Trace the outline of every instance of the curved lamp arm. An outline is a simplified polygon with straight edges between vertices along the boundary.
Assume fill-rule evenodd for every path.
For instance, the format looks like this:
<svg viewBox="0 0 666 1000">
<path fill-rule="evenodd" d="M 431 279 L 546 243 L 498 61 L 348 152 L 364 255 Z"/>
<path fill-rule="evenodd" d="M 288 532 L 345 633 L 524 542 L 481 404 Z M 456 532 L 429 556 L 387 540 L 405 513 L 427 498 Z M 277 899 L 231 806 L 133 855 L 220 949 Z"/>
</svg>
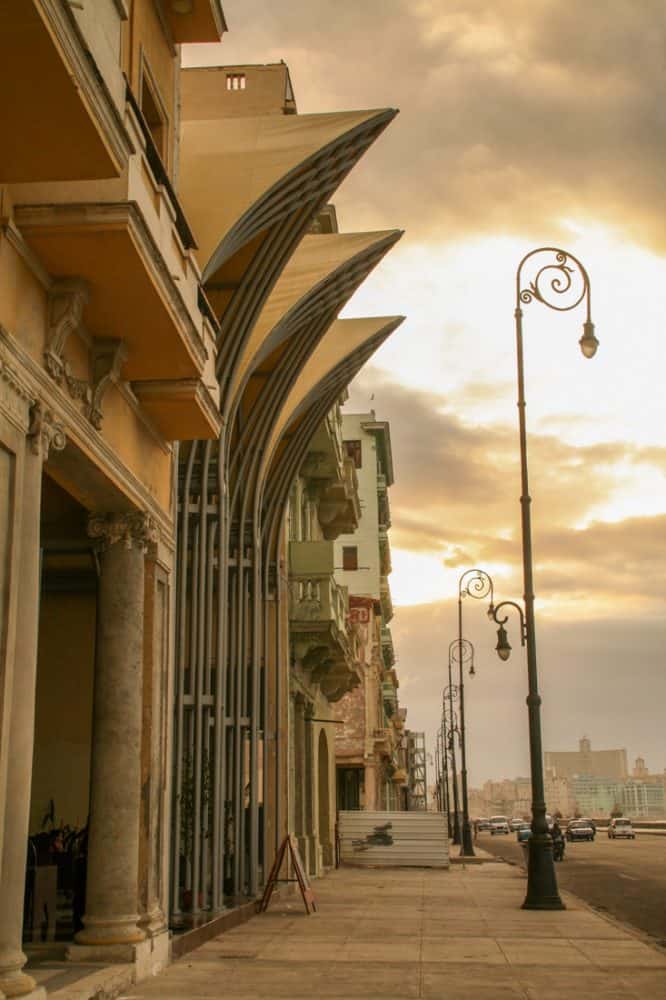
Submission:
<svg viewBox="0 0 666 1000">
<path fill-rule="evenodd" d="M 574 255 L 559 248 L 551 247 L 541 247 L 531 251 L 521 260 L 516 273 L 516 318 L 522 315 L 521 304 L 529 304 L 535 300 L 553 310 L 560 312 L 570 311 L 575 308 L 585 299 L 587 309 L 586 320 L 583 325 L 583 334 L 579 342 L 583 355 L 587 358 L 593 357 L 596 352 L 598 344 L 591 318 L 591 294 L 589 277 L 584 266 Z M 555 259 L 538 267 L 531 281 L 522 287 L 522 272 L 525 265 L 535 257 L 554 253 Z"/>
<path fill-rule="evenodd" d="M 508 660 L 512 648 L 508 640 L 506 629 L 504 627 L 509 618 L 508 614 L 500 616 L 502 609 L 506 607 L 512 608 L 518 612 L 520 623 L 520 628 L 521 646 L 525 646 L 527 638 L 527 631 L 525 617 L 523 609 L 519 604 L 513 601 L 503 601 L 493 609 L 492 618 L 498 626 L 496 651 L 499 657 L 504 661 Z"/>
<path fill-rule="evenodd" d="M 494 586 L 491 576 L 485 571 L 478 568 L 474 568 L 466 571 L 460 576 L 458 592 L 459 601 L 468 596 L 477 599 L 483 599 L 488 596 L 490 597 L 488 616 L 492 616 L 494 597 Z"/>
<path fill-rule="evenodd" d="M 469 640 L 465 639 L 460 640 L 456 639 L 451 641 L 449 648 L 449 664 L 459 665 L 460 654 L 462 649 L 462 660 L 463 666 L 470 665 L 470 674 L 474 675 L 474 646 Z"/>
</svg>

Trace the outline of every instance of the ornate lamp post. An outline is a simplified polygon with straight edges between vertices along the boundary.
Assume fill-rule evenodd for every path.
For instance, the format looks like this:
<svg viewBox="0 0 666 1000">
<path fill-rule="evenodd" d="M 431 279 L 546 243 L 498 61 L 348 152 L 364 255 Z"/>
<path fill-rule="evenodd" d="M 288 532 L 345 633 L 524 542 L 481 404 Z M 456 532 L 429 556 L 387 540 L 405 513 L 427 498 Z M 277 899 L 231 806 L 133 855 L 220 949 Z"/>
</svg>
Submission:
<svg viewBox="0 0 666 1000">
<path fill-rule="evenodd" d="M 441 750 L 441 782 L 440 787 L 441 809 L 446 812 L 447 820 L 447 831 L 450 840 L 453 836 L 452 818 L 450 808 L 450 798 L 448 768 L 448 753 L 446 739 L 446 721 L 443 713 L 439 735 Z"/>
<path fill-rule="evenodd" d="M 453 844 L 461 845 L 461 836 L 460 813 L 455 745 L 455 736 L 459 734 L 457 719 L 453 709 L 453 702 L 457 695 L 457 687 L 451 683 L 452 662 L 449 657 L 449 686 L 444 690 L 443 703 L 443 711 L 445 726 L 448 731 L 445 746 L 451 763 L 452 781 L 453 811 L 452 834 L 451 839 Z M 448 721 L 446 717 L 447 706 L 449 712 Z"/>
<path fill-rule="evenodd" d="M 558 312 L 570 311 L 586 300 L 587 312 L 579 344 L 585 357 L 590 358 L 595 354 L 598 344 L 591 319 L 591 303 L 589 278 L 583 265 L 572 255 L 558 248 L 544 247 L 530 251 L 521 261 L 516 272 L 516 305 L 515 312 L 521 481 L 521 513 L 524 597 L 524 612 L 515 602 L 503 602 L 518 610 L 521 618 L 521 641 L 527 647 L 529 732 L 532 790 L 532 832 L 529 851 L 527 892 L 523 907 L 529 909 L 563 909 L 556 882 L 551 839 L 547 829 L 544 790 L 540 712 L 541 699 L 538 692 L 530 506 L 526 435 L 523 352 L 522 307 L 536 301 Z M 502 659 L 507 659 L 510 651 L 503 620 L 497 617 L 502 604 L 492 614 L 499 625 L 497 651 Z M 528 262 L 534 263 L 533 278 L 523 287 L 523 272 Z M 534 259 L 554 254 L 554 261 L 542 263 Z"/>
<path fill-rule="evenodd" d="M 461 856 L 475 856 L 471 826 L 469 817 L 466 756 L 466 737 L 464 707 L 464 667 L 469 665 L 470 675 L 474 676 L 474 649 L 472 643 L 460 636 L 457 640 L 451 642 L 449 648 L 449 674 L 451 674 L 452 664 L 457 664 L 459 669 L 459 678 L 457 687 L 459 700 L 460 722 L 462 825 L 461 829 Z"/>
<path fill-rule="evenodd" d="M 458 596 L 458 637 L 456 642 L 451 644 L 448 656 L 452 656 L 452 646 L 456 649 L 459 668 L 460 714 L 461 736 L 461 770 L 463 809 L 463 818 L 461 856 L 474 856 L 473 839 L 469 817 L 466 758 L 466 737 L 464 707 L 464 679 L 463 664 L 470 663 L 469 675 L 474 677 L 474 649 L 472 643 L 462 637 L 462 600 L 467 596 L 477 599 L 484 599 L 490 595 L 490 610 L 493 606 L 493 583 L 491 577 L 483 570 L 475 568 L 464 572 L 459 579 Z"/>
</svg>

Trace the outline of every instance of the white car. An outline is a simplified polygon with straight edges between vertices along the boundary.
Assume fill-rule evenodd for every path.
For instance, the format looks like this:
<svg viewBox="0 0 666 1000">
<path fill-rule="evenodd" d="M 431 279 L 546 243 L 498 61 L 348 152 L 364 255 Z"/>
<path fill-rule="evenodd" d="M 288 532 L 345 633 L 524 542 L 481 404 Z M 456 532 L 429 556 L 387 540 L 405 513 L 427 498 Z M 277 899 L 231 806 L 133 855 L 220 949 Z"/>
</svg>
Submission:
<svg viewBox="0 0 666 1000">
<path fill-rule="evenodd" d="M 489 820 L 490 826 L 490 831 L 491 835 L 502 834 L 510 834 L 509 823 L 507 817 L 497 815 L 499 816 L 491 816 Z"/>
<path fill-rule="evenodd" d="M 513 817 L 510 821 L 510 828 L 512 832 L 516 832 L 517 830 L 521 828 L 525 821 L 522 817 Z"/>
<path fill-rule="evenodd" d="M 630 819 L 621 817 L 615 817 L 610 820 L 608 828 L 608 839 L 615 839 L 619 837 L 624 837 L 630 839 L 635 839 L 635 833 Z"/>
</svg>

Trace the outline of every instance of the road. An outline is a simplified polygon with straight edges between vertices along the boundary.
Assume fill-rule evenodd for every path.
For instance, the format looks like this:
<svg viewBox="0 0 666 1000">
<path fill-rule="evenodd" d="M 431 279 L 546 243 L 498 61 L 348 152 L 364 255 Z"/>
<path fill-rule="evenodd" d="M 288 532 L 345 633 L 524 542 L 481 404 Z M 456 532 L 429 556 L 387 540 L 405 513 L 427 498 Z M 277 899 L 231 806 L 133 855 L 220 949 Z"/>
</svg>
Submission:
<svg viewBox="0 0 666 1000">
<path fill-rule="evenodd" d="M 596 908 L 650 935 L 666 947 L 666 837 L 637 834 L 636 840 L 609 840 L 604 832 L 599 832 L 594 842 L 567 842 L 565 860 L 555 866 L 560 887 L 570 891 Z M 481 834 L 478 839 L 478 846 L 509 861 L 523 863 L 523 849 L 516 841 L 515 834 L 498 836 Z"/>
</svg>

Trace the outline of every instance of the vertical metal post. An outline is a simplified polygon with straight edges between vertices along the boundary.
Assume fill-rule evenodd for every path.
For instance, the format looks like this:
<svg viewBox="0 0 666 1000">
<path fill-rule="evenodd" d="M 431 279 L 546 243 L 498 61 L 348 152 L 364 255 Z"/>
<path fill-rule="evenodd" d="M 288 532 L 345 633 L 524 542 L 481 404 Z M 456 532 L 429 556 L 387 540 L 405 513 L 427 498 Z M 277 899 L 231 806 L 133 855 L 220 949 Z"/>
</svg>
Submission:
<svg viewBox="0 0 666 1000">
<path fill-rule="evenodd" d="M 543 768 L 540 710 L 541 700 L 538 689 L 532 556 L 530 498 L 529 493 L 525 410 L 522 311 L 520 307 L 520 267 L 517 278 L 517 300 L 515 313 L 517 362 L 519 428 L 521 475 L 521 514 L 526 642 L 527 649 L 529 738 L 532 793 L 532 835 L 529 842 L 527 892 L 523 907 L 527 909 L 565 909 L 558 890 L 554 867 L 552 839 L 547 828 Z"/>
<path fill-rule="evenodd" d="M 475 856 L 470 822 L 469 818 L 466 754 L 466 737 L 464 699 L 463 639 L 462 634 L 462 594 L 459 586 L 458 603 L 458 639 L 457 643 L 459 666 L 460 731 L 461 735 L 461 759 L 462 807 L 463 813 L 461 847 L 460 856 Z"/>
<path fill-rule="evenodd" d="M 460 845 L 462 841 L 461 832 L 456 759 L 455 748 L 455 736 L 453 722 L 454 718 L 453 703 L 453 689 L 452 678 L 451 657 L 449 656 L 448 668 L 449 686 L 450 729 L 449 738 L 449 746 L 452 770 L 454 811 L 453 822 L 453 830 L 452 843 L 456 845 Z"/>
</svg>

